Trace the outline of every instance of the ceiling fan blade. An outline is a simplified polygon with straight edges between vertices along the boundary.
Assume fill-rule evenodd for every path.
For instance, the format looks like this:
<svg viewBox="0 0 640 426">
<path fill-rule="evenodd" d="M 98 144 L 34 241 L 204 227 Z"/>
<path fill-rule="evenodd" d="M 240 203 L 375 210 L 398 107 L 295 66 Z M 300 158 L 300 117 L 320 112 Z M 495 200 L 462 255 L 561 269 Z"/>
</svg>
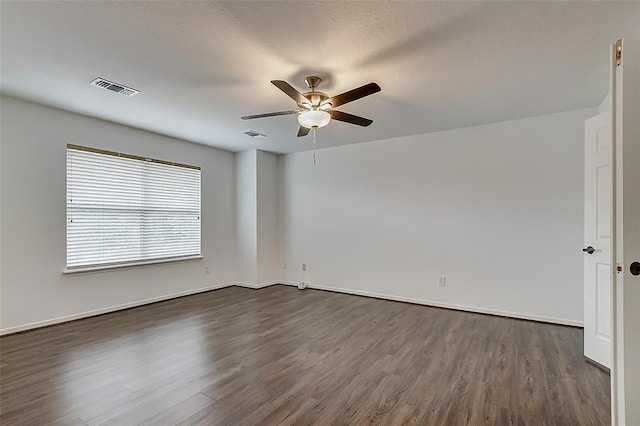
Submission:
<svg viewBox="0 0 640 426">
<path fill-rule="evenodd" d="M 268 117 L 286 115 L 295 114 L 301 112 L 300 110 L 291 110 L 287 111 L 282 111 L 269 113 L 253 115 L 246 116 L 242 116 L 241 119 L 246 120 L 251 119 Z"/>
<path fill-rule="evenodd" d="M 300 126 L 299 129 L 297 136 L 297 137 L 301 137 L 306 136 L 309 134 L 310 129 L 302 126 Z"/>
<path fill-rule="evenodd" d="M 310 104 L 310 102 L 303 94 L 298 91 L 288 83 L 286 81 L 278 80 L 273 80 L 270 82 L 281 90 L 299 104 Z"/>
<path fill-rule="evenodd" d="M 338 121 L 341 121 L 361 126 L 366 127 L 373 123 L 373 121 L 369 119 L 354 115 L 334 110 L 329 111 L 330 115 L 331 113 L 331 118 Z"/>
<path fill-rule="evenodd" d="M 381 91 L 381 89 L 379 85 L 375 83 L 370 83 L 357 88 L 332 97 L 330 100 L 332 107 L 336 107 L 345 104 Z"/>
</svg>

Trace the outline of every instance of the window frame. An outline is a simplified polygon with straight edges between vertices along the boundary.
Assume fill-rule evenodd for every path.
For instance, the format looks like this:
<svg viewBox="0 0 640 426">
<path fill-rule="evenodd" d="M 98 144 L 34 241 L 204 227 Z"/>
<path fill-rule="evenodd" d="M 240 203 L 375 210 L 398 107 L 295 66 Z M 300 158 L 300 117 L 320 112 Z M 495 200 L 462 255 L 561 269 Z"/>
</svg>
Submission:
<svg viewBox="0 0 640 426">
<path fill-rule="evenodd" d="M 62 274 L 72 274 L 128 268 L 203 259 L 202 250 L 202 186 L 201 167 L 129 154 L 72 144 L 67 144 L 65 152 L 66 156 L 65 187 L 65 267 Z M 144 258 L 139 255 L 137 259 L 82 264 L 69 266 L 68 252 L 69 248 L 69 203 L 71 198 L 69 194 L 69 150 L 82 151 L 97 154 L 123 158 L 139 161 L 143 163 L 155 163 L 167 166 L 186 168 L 198 171 L 198 207 L 197 211 L 198 229 L 198 254 L 174 255 Z M 143 204 L 138 210 L 141 218 L 153 210 Z M 139 239 L 141 243 L 152 235 L 141 233 Z M 141 254 L 145 248 L 150 248 L 140 245 Z M 140 224 L 142 231 L 144 224 L 142 220 Z M 168 214 L 170 209 L 163 212 Z M 141 185 L 141 190 L 146 186 Z M 94 210 L 99 211 L 99 207 Z M 87 211 L 92 210 L 88 207 Z"/>
</svg>

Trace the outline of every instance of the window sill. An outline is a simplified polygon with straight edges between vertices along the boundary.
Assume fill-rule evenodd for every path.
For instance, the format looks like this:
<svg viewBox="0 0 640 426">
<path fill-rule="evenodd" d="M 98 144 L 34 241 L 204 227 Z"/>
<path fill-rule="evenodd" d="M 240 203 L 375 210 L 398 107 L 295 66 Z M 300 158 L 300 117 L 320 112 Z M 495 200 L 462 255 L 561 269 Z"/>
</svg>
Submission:
<svg viewBox="0 0 640 426">
<path fill-rule="evenodd" d="M 144 267 L 153 265 L 179 262 L 203 259 L 202 254 L 197 256 L 191 256 L 176 258 L 151 260 L 132 263 L 107 265 L 74 268 L 70 269 L 64 269 L 62 272 L 63 275 L 69 275 L 84 274 L 117 270 Z"/>
</svg>

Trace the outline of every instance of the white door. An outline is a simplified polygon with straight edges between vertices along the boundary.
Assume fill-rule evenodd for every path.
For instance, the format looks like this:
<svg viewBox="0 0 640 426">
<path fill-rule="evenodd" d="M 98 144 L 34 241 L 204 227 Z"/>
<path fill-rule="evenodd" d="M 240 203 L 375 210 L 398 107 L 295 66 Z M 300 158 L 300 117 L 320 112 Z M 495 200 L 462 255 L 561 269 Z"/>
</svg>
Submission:
<svg viewBox="0 0 640 426">
<path fill-rule="evenodd" d="M 614 65 L 613 84 L 614 173 L 615 179 L 614 208 L 615 231 L 613 235 L 613 249 L 618 268 L 615 274 L 614 297 L 613 357 L 612 374 L 612 424 L 634 426 L 640 425 L 640 41 L 624 40 L 620 42 L 621 57 L 619 66 Z"/>
<path fill-rule="evenodd" d="M 585 121 L 585 212 L 584 255 L 584 355 L 604 367 L 611 368 L 611 356 L 612 352 L 611 339 L 612 334 L 611 241 L 612 226 L 611 219 L 612 193 L 612 138 L 611 113 L 605 113 L 589 119 Z"/>
</svg>

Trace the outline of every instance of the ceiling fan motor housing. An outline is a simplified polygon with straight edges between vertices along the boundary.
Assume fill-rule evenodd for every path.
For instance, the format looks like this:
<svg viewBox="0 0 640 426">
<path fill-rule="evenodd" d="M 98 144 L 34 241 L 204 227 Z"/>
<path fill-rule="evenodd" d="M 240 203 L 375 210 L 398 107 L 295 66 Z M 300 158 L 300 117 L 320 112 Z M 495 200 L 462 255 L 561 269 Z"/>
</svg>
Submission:
<svg viewBox="0 0 640 426">
<path fill-rule="evenodd" d="M 327 101 L 331 98 L 326 94 L 315 90 L 322 81 L 322 78 L 317 76 L 309 76 L 305 78 L 305 82 L 312 91 L 302 94 L 308 101 L 309 99 L 310 104 L 305 102 L 297 104 L 300 107 L 306 109 L 317 110 L 318 109 L 327 110 L 331 108 L 332 104 Z"/>
<path fill-rule="evenodd" d="M 303 94 L 304 97 L 309 100 L 310 104 L 299 104 L 300 108 L 311 109 L 321 109 L 325 110 L 331 108 L 330 97 L 326 94 L 322 92 L 312 91 Z"/>
</svg>

